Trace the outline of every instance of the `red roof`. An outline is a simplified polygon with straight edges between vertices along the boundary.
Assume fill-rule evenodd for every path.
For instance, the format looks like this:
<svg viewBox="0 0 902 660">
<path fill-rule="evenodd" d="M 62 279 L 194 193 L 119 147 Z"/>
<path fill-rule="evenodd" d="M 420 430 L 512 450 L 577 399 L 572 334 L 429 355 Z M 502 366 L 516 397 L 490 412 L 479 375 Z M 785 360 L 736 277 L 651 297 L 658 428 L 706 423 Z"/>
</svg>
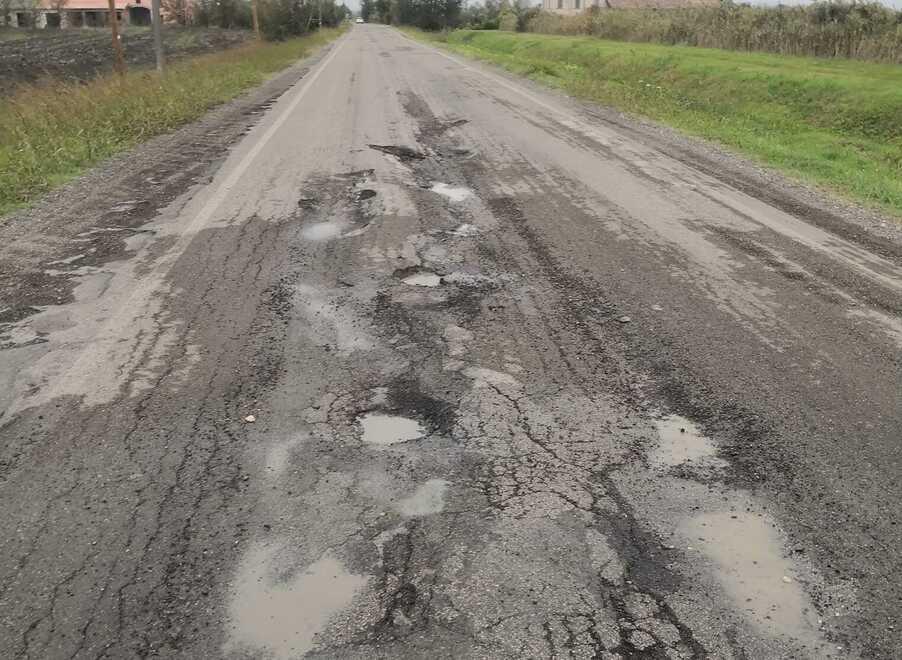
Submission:
<svg viewBox="0 0 902 660">
<path fill-rule="evenodd" d="M 72 10 L 76 11 L 83 10 L 108 10 L 109 7 L 108 0 L 70 0 L 61 6 L 63 10 Z M 142 0 L 140 3 L 135 0 L 114 0 L 115 7 L 118 9 L 124 9 L 133 5 L 146 5 L 150 8 L 150 0 Z M 41 8 L 48 9 L 54 8 L 54 4 L 49 0 L 40 0 L 38 4 Z"/>
</svg>

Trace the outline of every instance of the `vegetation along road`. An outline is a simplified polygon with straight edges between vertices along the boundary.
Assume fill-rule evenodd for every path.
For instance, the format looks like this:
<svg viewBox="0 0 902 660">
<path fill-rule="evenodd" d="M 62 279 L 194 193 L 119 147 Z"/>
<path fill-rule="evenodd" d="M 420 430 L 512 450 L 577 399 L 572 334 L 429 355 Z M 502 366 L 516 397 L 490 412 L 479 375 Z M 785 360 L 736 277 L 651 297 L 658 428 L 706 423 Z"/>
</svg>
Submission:
<svg viewBox="0 0 902 660">
<path fill-rule="evenodd" d="M 129 150 L 39 200 L 23 187 L 15 200 L 33 203 L 0 222 L 0 658 L 733 658 L 897 658 L 902 644 L 902 480 L 902 241 L 894 220 L 826 197 L 702 144 L 376 25 L 356 25 L 313 56 L 186 126 L 133 148 L 137 137 L 101 155 Z M 184 122 L 250 85 L 250 73 L 220 96 L 210 93 L 182 115 Z M 876 203 L 893 213 L 900 191 L 892 187 Z M 62 178 L 99 159 L 80 155 Z"/>
</svg>

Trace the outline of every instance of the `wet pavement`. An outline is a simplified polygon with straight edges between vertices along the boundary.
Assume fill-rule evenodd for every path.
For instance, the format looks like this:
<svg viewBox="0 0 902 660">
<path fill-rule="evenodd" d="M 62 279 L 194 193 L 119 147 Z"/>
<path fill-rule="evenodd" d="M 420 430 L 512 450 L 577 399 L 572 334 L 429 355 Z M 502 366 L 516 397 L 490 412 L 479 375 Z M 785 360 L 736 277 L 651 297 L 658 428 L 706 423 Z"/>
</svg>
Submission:
<svg viewBox="0 0 902 660">
<path fill-rule="evenodd" d="M 6 514 L 0 523 L 0 657 L 361 658 L 893 658 L 900 645 L 900 491 L 902 248 L 856 241 L 791 212 L 791 200 L 763 201 L 660 150 L 624 128 L 594 120 L 568 100 L 418 44 L 388 28 L 361 25 L 336 42 L 197 185 L 127 229 L 129 236 L 108 259 L 88 258 L 87 241 L 46 261 L 47 278 L 66 277 L 67 294 L 6 308 L 0 336 L 0 493 Z"/>
</svg>

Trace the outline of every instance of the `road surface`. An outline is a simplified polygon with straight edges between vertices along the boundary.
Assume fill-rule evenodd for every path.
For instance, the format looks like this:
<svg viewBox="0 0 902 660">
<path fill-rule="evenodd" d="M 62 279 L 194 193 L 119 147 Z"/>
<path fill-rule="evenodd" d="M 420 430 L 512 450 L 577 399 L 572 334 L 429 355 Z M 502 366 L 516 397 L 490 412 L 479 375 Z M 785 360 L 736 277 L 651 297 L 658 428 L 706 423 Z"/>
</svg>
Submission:
<svg viewBox="0 0 902 660">
<path fill-rule="evenodd" d="M 117 259 L 91 265 L 83 253 L 43 265 L 47 278 L 64 271 L 73 295 L 7 311 L 0 350 L 0 657 L 31 658 L 776 658 L 899 658 L 902 587 L 900 543 L 902 249 L 822 212 L 651 144 L 629 126 L 602 120 L 570 100 L 412 41 L 388 27 L 358 26 L 334 43 L 199 183 L 129 232 Z M 109 225 L 80 234 L 81 246 L 125 228 Z"/>
</svg>

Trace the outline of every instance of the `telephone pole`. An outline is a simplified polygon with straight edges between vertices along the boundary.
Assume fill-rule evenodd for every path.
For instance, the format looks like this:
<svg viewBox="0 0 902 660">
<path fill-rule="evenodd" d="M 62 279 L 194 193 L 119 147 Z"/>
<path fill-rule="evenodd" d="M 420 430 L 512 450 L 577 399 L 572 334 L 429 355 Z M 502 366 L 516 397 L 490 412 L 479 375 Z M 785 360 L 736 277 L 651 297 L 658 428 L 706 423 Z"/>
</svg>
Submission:
<svg viewBox="0 0 902 660">
<path fill-rule="evenodd" d="M 126 68 L 123 50 L 120 38 L 117 13 L 116 14 L 115 0 L 108 0 L 109 14 L 109 20 L 111 28 L 114 56 L 114 70 L 121 76 L 125 75 Z"/>
<path fill-rule="evenodd" d="M 164 70 L 165 61 L 162 38 L 161 4 L 161 0 L 152 0 L 151 18 L 152 22 L 153 37 L 153 41 L 156 63 L 157 73 L 162 74 Z"/>
<path fill-rule="evenodd" d="M 257 0 L 251 0 L 252 17 L 253 25 L 253 29 L 257 40 L 261 40 L 261 36 L 259 20 L 258 11 L 258 5 Z"/>
</svg>

